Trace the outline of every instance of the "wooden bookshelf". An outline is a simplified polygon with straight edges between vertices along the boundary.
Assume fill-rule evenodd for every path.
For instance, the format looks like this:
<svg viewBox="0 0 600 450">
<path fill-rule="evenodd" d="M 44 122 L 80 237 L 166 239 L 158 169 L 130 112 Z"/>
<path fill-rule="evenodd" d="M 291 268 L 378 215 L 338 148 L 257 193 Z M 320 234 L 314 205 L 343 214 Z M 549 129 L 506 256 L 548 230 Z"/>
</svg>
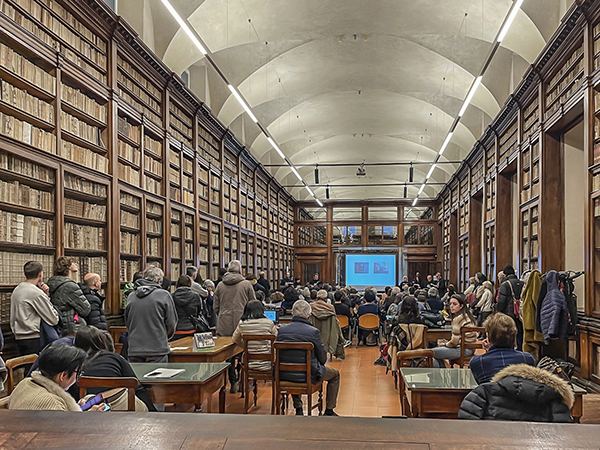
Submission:
<svg viewBox="0 0 600 450">
<path fill-rule="evenodd" d="M 198 196 L 198 203 L 197 207 L 200 212 L 209 213 L 209 169 L 203 162 L 198 161 L 197 172 L 198 184 L 197 188 Z"/>
<path fill-rule="evenodd" d="M 524 108 L 523 115 L 523 129 L 522 138 L 521 142 L 524 142 L 532 136 L 539 128 L 540 123 L 539 104 L 539 96 L 535 95 L 529 104 L 529 105 Z"/>
<path fill-rule="evenodd" d="M 209 213 L 214 216 L 221 216 L 221 178 L 220 174 L 215 172 L 211 170 L 210 175 L 210 194 Z"/>
<path fill-rule="evenodd" d="M 209 221 L 204 218 L 200 218 L 199 223 L 199 246 L 198 251 L 199 267 L 198 265 L 199 272 L 202 278 L 205 279 L 211 275 L 209 269 L 210 262 L 209 257 L 209 249 L 211 245 L 211 241 L 209 239 Z"/>
<path fill-rule="evenodd" d="M 146 191 L 150 192 L 157 195 L 163 195 L 163 189 L 162 183 L 163 177 L 163 142 L 159 139 L 151 134 L 145 126 L 144 129 L 144 141 L 143 145 L 144 163 L 144 173 L 145 187 Z"/>
<path fill-rule="evenodd" d="M 546 84 L 545 95 L 545 118 L 549 118 L 553 114 L 562 106 L 578 88 L 584 76 L 583 43 L 581 39 L 579 43 L 569 54 L 566 60 L 555 72 L 549 79 Z"/>
<path fill-rule="evenodd" d="M 540 189 L 540 151 L 539 140 L 536 139 L 531 143 L 523 148 L 521 155 L 521 176 L 520 203 L 524 204 L 533 200 L 539 197 Z"/>
<path fill-rule="evenodd" d="M 199 155 L 203 157 L 207 162 L 217 167 L 221 167 L 221 146 L 219 140 L 205 127 L 199 124 L 198 129 L 198 143 L 197 148 Z"/>
<path fill-rule="evenodd" d="M 192 138 L 192 118 L 185 111 L 183 107 L 171 99 L 169 106 L 169 118 L 170 132 L 173 137 L 187 146 L 193 149 Z"/>
<path fill-rule="evenodd" d="M 216 223 L 211 223 L 211 233 L 210 237 L 211 241 L 211 260 L 210 258 L 212 268 L 211 273 L 212 279 L 218 279 L 218 269 L 222 267 L 221 248 L 221 225 Z"/>
<path fill-rule="evenodd" d="M 120 284 L 122 284 L 132 281 L 134 274 L 142 269 L 142 201 L 141 197 L 125 192 L 121 191 L 120 196 Z"/>
<path fill-rule="evenodd" d="M 194 226 L 195 218 L 195 214 L 184 212 L 183 235 L 183 255 L 185 266 L 195 265 L 196 261 L 194 246 L 195 241 L 194 236 L 195 224 Z"/>
<path fill-rule="evenodd" d="M 164 258 L 163 247 L 163 217 L 164 205 L 156 202 L 147 200 L 146 205 L 146 264 L 158 262 L 161 267 L 163 267 Z"/>
<path fill-rule="evenodd" d="M 518 136 L 517 117 L 515 116 L 514 120 L 510 123 L 506 130 L 500 135 L 498 149 L 498 158 L 500 162 L 511 156 L 517 148 L 518 140 Z"/>
<path fill-rule="evenodd" d="M 520 250 L 521 256 L 521 266 L 520 271 L 539 269 L 539 206 L 537 204 L 530 204 L 521 209 L 521 246 Z"/>
</svg>

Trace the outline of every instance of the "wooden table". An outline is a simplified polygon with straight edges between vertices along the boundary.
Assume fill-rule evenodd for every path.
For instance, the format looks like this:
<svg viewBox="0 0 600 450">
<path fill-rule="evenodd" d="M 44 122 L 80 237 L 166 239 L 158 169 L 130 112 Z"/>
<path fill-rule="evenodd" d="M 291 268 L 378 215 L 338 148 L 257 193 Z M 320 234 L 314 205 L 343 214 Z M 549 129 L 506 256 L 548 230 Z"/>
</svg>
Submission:
<svg viewBox="0 0 600 450">
<path fill-rule="evenodd" d="M 233 415 L 224 415 L 180 413 L 91 412 L 79 413 L 48 411 L 16 411 L 0 410 L 0 448 L 36 450 L 56 449 L 69 450 L 113 450 L 117 449 L 154 450 L 369 450 L 431 449 L 438 450 L 521 449 L 545 449 L 562 450 L 599 448 L 600 425 L 553 424 L 521 422 L 481 421 L 476 422 L 428 419 L 392 419 L 370 418 Z"/>
<path fill-rule="evenodd" d="M 241 353 L 243 349 L 239 347 L 232 341 L 232 337 L 226 336 L 214 337 L 215 346 L 211 348 L 193 351 L 193 337 L 189 336 L 169 343 L 171 348 L 185 347 L 185 349 L 177 350 L 172 350 L 169 354 L 168 358 L 170 363 L 191 363 L 224 362 L 230 358 Z"/>
<path fill-rule="evenodd" d="M 446 325 L 441 328 L 428 328 L 425 338 L 425 342 L 432 342 L 432 341 L 437 343 L 438 339 L 443 339 L 450 340 L 452 333 L 452 325 Z"/>
<path fill-rule="evenodd" d="M 219 389 L 219 413 L 225 413 L 225 394 L 229 363 L 132 363 L 131 365 L 138 379 L 147 389 L 154 403 L 193 403 L 198 410 L 206 400 L 208 412 L 213 412 L 212 405 L 212 394 Z M 143 376 L 159 368 L 178 369 L 184 369 L 186 371 L 171 378 L 149 378 Z"/>
<path fill-rule="evenodd" d="M 478 385 L 473 376 L 470 369 L 449 369 L 407 368 L 400 368 L 399 382 L 400 386 L 398 390 L 403 413 L 410 417 L 457 418 L 461 403 L 466 395 Z M 573 385 L 575 400 L 571 413 L 575 422 L 579 423 L 583 413 L 583 396 L 587 392 L 578 386 Z"/>
<path fill-rule="evenodd" d="M 286 324 L 291 323 L 293 316 L 291 315 L 280 315 L 279 320 L 279 324 Z"/>
</svg>

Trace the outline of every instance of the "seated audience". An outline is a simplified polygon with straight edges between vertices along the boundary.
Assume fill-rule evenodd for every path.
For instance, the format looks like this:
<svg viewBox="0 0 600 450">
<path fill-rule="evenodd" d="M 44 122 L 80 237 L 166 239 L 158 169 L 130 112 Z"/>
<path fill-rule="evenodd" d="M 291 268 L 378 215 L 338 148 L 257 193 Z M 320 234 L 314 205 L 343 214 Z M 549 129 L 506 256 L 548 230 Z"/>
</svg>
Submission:
<svg viewBox="0 0 600 450">
<path fill-rule="evenodd" d="M 406 296 L 400 305 L 398 317 L 398 323 L 411 324 L 411 323 L 418 324 L 424 324 L 423 320 L 420 315 L 418 304 L 414 297 L 410 296 Z"/>
<path fill-rule="evenodd" d="M 477 313 L 478 321 L 478 325 L 483 324 L 486 319 L 492 314 L 493 310 L 493 302 L 494 296 L 492 291 L 494 287 L 490 281 L 484 281 L 482 285 L 483 289 L 482 294 L 478 302 L 474 305 L 474 309 Z"/>
<path fill-rule="evenodd" d="M 270 306 L 273 308 L 281 307 L 284 299 L 284 294 L 278 291 L 276 291 L 271 293 L 271 295 L 267 301 L 270 301 Z"/>
<path fill-rule="evenodd" d="M 416 298 L 418 302 L 418 306 L 420 311 L 423 311 L 431 309 L 430 308 L 429 304 L 427 302 L 427 291 L 423 290 L 418 290 L 416 294 Z"/>
<path fill-rule="evenodd" d="M 277 336 L 278 331 L 273 322 L 265 316 L 263 304 L 258 300 L 252 300 L 246 304 L 242 317 L 233 334 L 232 339 L 235 344 L 243 348 L 243 335 L 269 335 Z M 270 345 L 269 341 L 251 341 L 248 345 L 249 352 L 253 354 L 270 354 Z M 270 361 L 251 361 L 249 367 L 253 370 L 269 371 L 272 369 Z"/>
<path fill-rule="evenodd" d="M 379 307 L 375 302 L 376 298 L 376 294 L 370 288 L 365 291 L 364 297 L 365 303 L 359 306 L 358 311 L 358 315 L 359 317 L 365 314 L 372 314 L 379 315 Z"/>
<path fill-rule="evenodd" d="M 310 303 L 317 301 L 317 297 L 318 291 L 317 289 L 314 289 L 310 290 L 310 298 L 305 301 L 308 301 Z"/>
<path fill-rule="evenodd" d="M 544 370 L 525 364 L 515 364 L 504 368 L 493 377 L 491 382 L 482 384 L 469 393 L 462 402 L 458 417 L 462 419 L 471 419 L 540 422 L 559 422 L 568 423 L 572 422 L 570 409 L 574 402 L 574 392 L 567 382 L 559 377 Z"/>
<path fill-rule="evenodd" d="M 87 273 L 84 278 L 84 283 L 80 283 L 80 287 L 82 292 L 89 303 L 91 308 L 89 315 L 87 317 L 87 324 L 103 330 L 108 330 L 105 314 L 103 308 L 103 304 L 105 297 L 101 295 L 99 291 L 102 287 L 102 283 L 100 275 L 93 273 Z"/>
<path fill-rule="evenodd" d="M 285 311 L 289 311 L 292 309 L 293 305 L 298 299 L 299 297 L 297 291 L 293 287 L 289 287 L 285 289 L 284 294 L 284 299 L 281 305 L 281 306 Z"/>
<path fill-rule="evenodd" d="M 484 355 L 475 355 L 470 361 L 470 367 L 474 377 L 479 384 L 485 383 L 490 381 L 494 375 L 505 367 L 515 364 L 525 363 L 532 366 L 535 365 L 532 355 L 528 353 L 515 350 L 517 330 L 516 326 L 512 318 L 499 312 L 488 317 L 484 324 L 486 330 L 487 338 L 483 344 L 487 351 Z"/>
<path fill-rule="evenodd" d="M 456 289 L 454 285 L 453 284 L 449 284 L 447 288 L 447 291 L 441 300 L 445 306 L 449 304 L 449 301 L 451 297 L 455 294 L 456 294 Z"/>
<path fill-rule="evenodd" d="M 261 270 L 260 272 L 259 270 L 259 277 L 257 281 L 258 283 L 259 284 L 263 286 L 265 290 L 265 297 L 269 297 L 271 293 L 271 287 L 269 282 L 265 277 L 265 272 Z"/>
<path fill-rule="evenodd" d="M 468 306 L 463 298 L 460 295 L 456 294 L 450 298 L 450 310 L 452 318 L 452 335 L 451 340 L 433 349 L 434 351 L 434 367 L 446 367 L 444 359 L 452 360 L 460 358 L 461 332 L 462 327 L 475 327 L 475 320 Z M 470 332 L 465 337 L 469 343 L 475 343 L 476 339 L 476 332 Z M 465 353 L 468 357 L 473 354 L 474 350 L 466 348 Z"/>
<path fill-rule="evenodd" d="M 327 303 L 328 295 L 327 290 L 322 289 L 317 292 L 317 297 L 316 301 L 311 304 L 312 311 L 326 311 L 335 312 L 335 307 L 332 305 Z"/>
<path fill-rule="evenodd" d="M 87 323 L 84 318 L 88 316 L 91 310 L 91 306 L 81 290 L 78 284 L 72 279 L 78 268 L 74 258 L 61 256 L 55 262 L 53 269 L 54 274 L 48 281 L 50 299 L 59 311 L 61 315 L 62 336 L 70 335 L 75 333 L 79 326 L 85 326 Z"/>
<path fill-rule="evenodd" d="M 74 345 L 87 353 L 88 358 L 83 367 L 83 376 L 104 378 L 125 377 L 137 378 L 129 362 L 114 352 L 114 346 L 112 338 L 107 331 L 100 330 L 92 326 L 79 328 L 74 340 Z M 136 389 L 135 412 L 156 411 L 149 394 L 140 383 Z M 128 409 L 127 391 L 118 398 L 110 403 L 111 410 L 124 411 Z M 111 388 L 92 388 L 87 389 L 88 394 L 98 394 Z"/>
<path fill-rule="evenodd" d="M 431 287 L 428 292 L 427 304 L 428 304 L 430 310 L 434 312 L 438 312 L 444 309 L 443 301 L 439 300 L 438 289 L 434 287 Z"/>
<path fill-rule="evenodd" d="M 67 391 L 77 380 L 87 356 L 83 349 L 63 344 L 49 346 L 42 351 L 39 358 L 39 371 L 34 371 L 31 376 L 22 380 L 13 391 L 9 401 L 9 409 L 20 410 L 40 410 L 81 411 L 80 407 L 75 400 Z"/>
<path fill-rule="evenodd" d="M 296 301 L 292 309 L 292 322 L 282 327 L 277 338 L 277 342 L 310 342 L 314 346 L 311 359 L 311 368 L 312 384 L 321 381 L 327 381 L 325 415 L 332 416 L 338 416 L 333 410 L 336 406 L 341 374 L 335 369 L 325 366 L 327 359 L 327 353 L 321 339 L 320 331 L 309 323 L 309 319 L 311 315 L 311 306 L 305 301 Z M 281 380 L 302 383 L 306 382 L 302 374 L 296 374 L 292 372 L 281 372 Z M 292 395 L 296 415 L 303 415 L 303 404 L 300 396 Z M 297 362 L 292 356 L 283 354 L 281 360 L 287 362 Z"/>
<path fill-rule="evenodd" d="M 36 261 L 29 261 L 24 266 L 24 273 L 26 281 L 20 283 L 11 294 L 10 313 L 10 327 L 15 338 L 20 356 L 39 353 L 41 349 L 40 338 L 43 322 L 49 326 L 56 326 L 59 322 L 59 316 L 48 296 L 49 288 L 43 281 L 43 265 Z"/>
<path fill-rule="evenodd" d="M 340 290 L 335 292 L 334 297 L 334 307 L 336 315 L 341 315 L 346 316 L 350 320 L 352 319 L 352 315 L 349 306 L 344 302 L 347 298 L 342 290 Z"/>
<path fill-rule="evenodd" d="M 202 311 L 202 301 L 200 296 L 192 288 L 192 279 L 187 275 L 181 275 L 177 281 L 176 290 L 172 295 L 173 301 L 177 315 L 177 324 L 174 339 L 176 339 L 194 334 L 196 331 L 196 326 L 192 317 L 196 317 L 200 314 L 204 315 L 204 311 Z"/>
</svg>

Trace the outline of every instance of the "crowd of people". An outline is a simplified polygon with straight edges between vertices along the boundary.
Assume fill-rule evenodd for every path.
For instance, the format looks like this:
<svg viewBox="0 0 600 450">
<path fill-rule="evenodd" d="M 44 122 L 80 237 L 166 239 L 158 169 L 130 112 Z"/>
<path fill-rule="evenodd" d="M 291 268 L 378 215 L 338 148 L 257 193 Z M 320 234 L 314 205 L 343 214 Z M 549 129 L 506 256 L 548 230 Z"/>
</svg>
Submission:
<svg viewBox="0 0 600 450">
<path fill-rule="evenodd" d="M 191 267 L 172 284 L 157 265 L 150 265 L 125 286 L 124 320 L 128 330 L 121 355 L 116 355 L 103 310 L 102 279 L 97 273 L 84 274 L 82 284 L 73 280 L 79 268 L 72 258 L 60 257 L 55 262 L 52 276 L 44 283 L 44 269 L 39 262 L 31 261 L 24 265 L 25 280 L 16 287 L 12 295 L 10 323 L 20 354 L 41 354 L 29 378 L 18 385 L 11 397 L 9 408 L 77 410 L 78 393 L 72 387 L 81 374 L 103 377 L 135 376 L 129 362 L 167 362 L 170 350 L 169 342 L 215 327 L 218 336 L 231 336 L 236 344 L 243 348 L 243 335 L 274 335 L 277 342 L 309 342 L 313 344 L 311 363 L 312 383 L 326 381 L 327 389 L 325 415 L 334 415 L 340 383 L 340 373 L 326 364 L 328 353 L 344 359 L 344 348 L 350 344 L 350 333 L 363 315 L 372 314 L 379 318 L 382 331 L 398 324 L 417 324 L 437 326 L 451 319 L 451 339 L 434 343 L 434 367 L 446 367 L 460 357 L 463 337 L 468 344 L 482 338 L 486 353 L 473 356 L 474 350 L 466 349 L 473 375 L 481 386 L 466 397 L 460 417 L 477 418 L 514 418 L 509 407 L 493 409 L 481 405 L 507 405 L 500 400 L 525 380 L 532 388 L 553 390 L 552 384 L 537 372 L 532 355 L 522 351 L 523 327 L 517 306 L 523 285 L 510 264 L 498 276 L 497 288 L 480 272 L 471 278 L 467 289 L 461 294 L 438 273 L 422 278 L 417 272 L 411 281 L 405 276 L 399 285 L 386 287 L 381 294 L 372 286 L 360 293 L 352 286 L 334 286 L 321 280 L 318 273 L 305 285 L 289 273 L 273 287 L 263 273 L 243 275 L 240 261 L 231 261 L 215 281 L 200 279 L 197 268 Z M 564 420 L 564 408 L 550 403 L 555 401 L 569 406 L 570 397 L 554 390 L 550 402 L 533 396 L 527 397 L 529 402 L 537 405 L 539 414 L 525 414 L 526 420 Z M 156 411 L 141 383 L 136 393 L 136 411 Z M 273 309 L 292 316 L 290 324 L 280 327 L 265 316 L 265 311 Z M 230 393 L 237 393 L 239 386 L 236 359 L 232 357 L 229 371 Z M 365 345 L 371 345 L 378 330 L 360 330 L 356 338 Z M 269 341 L 258 341 L 248 348 L 253 353 L 270 353 Z M 486 327 L 485 337 L 471 331 L 461 337 L 461 329 L 477 325 Z M 269 361 L 255 361 L 252 369 L 270 371 Z M 282 376 L 283 381 L 304 382 L 299 374 L 289 373 Z M 297 415 L 304 414 L 300 396 L 293 396 Z M 346 316 L 350 325 L 342 331 L 337 316 Z M 122 395 L 112 409 L 128 409 Z"/>
</svg>

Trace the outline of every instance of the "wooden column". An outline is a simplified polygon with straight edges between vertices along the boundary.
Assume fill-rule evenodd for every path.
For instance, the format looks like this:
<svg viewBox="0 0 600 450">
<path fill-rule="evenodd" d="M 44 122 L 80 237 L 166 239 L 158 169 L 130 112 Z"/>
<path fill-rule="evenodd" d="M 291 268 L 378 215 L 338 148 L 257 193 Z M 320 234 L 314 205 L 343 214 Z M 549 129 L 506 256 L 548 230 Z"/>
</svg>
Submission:
<svg viewBox="0 0 600 450">
<path fill-rule="evenodd" d="M 469 240 L 468 244 L 469 248 L 469 275 L 482 271 L 482 261 L 483 257 L 482 246 L 482 230 L 483 226 L 482 217 L 482 196 L 470 198 L 469 205 L 469 222 L 468 226 L 469 230 Z"/>
<path fill-rule="evenodd" d="M 496 214 L 495 223 L 496 227 L 495 234 L 495 244 L 496 272 L 501 271 L 508 263 L 513 264 L 516 268 L 516 261 L 513 260 L 513 208 L 512 183 L 510 179 L 499 173 L 497 177 L 496 196 Z M 489 277 L 495 274 L 488 274 Z"/>
<path fill-rule="evenodd" d="M 450 215 L 450 257 L 449 284 L 453 284 L 458 290 L 459 260 L 459 244 L 458 240 L 459 234 L 459 228 L 457 212 L 455 212 Z"/>
</svg>

